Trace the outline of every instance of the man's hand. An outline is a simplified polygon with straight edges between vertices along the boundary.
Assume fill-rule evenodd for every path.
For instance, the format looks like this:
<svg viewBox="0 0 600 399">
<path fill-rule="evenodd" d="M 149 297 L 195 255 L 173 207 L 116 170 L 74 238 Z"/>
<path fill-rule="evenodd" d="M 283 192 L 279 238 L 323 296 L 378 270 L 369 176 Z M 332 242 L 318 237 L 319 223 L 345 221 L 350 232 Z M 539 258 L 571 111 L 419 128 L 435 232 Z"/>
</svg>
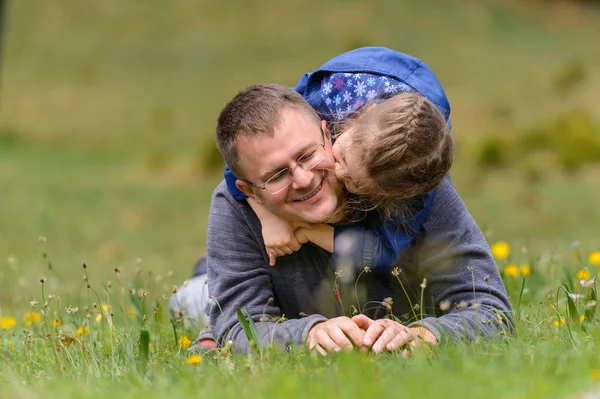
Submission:
<svg viewBox="0 0 600 399">
<path fill-rule="evenodd" d="M 402 348 L 402 354 L 406 356 L 425 342 L 429 343 L 433 345 L 437 345 L 437 340 L 434 334 L 429 330 L 424 327 L 416 327 L 410 328 L 405 326 L 400 323 L 390 319 L 385 319 L 373 320 L 364 315 L 356 315 L 352 319 L 360 329 L 366 330 L 363 338 L 362 347 L 371 348 L 373 352 L 380 353 L 385 349 L 391 352 Z"/>
<path fill-rule="evenodd" d="M 309 331 L 306 343 L 309 349 L 315 349 L 325 356 L 329 352 L 337 352 L 341 350 L 351 350 L 355 347 L 362 347 L 364 332 L 352 319 L 343 316 L 327 320 L 314 325 Z"/>
</svg>

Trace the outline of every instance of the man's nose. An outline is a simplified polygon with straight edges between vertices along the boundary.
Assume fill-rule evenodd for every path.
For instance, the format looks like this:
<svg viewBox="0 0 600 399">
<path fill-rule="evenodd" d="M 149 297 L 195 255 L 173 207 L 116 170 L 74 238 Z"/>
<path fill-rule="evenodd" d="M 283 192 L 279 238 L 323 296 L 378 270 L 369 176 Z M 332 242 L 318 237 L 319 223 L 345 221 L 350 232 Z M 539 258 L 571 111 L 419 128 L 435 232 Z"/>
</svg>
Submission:
<svg viewBox="0 0 600 399">
<path fill-rule="evenodd" d="M 296 167 L 293 173 L 293 180 L 292 185 L 294 189 L 299 189 L 311 186 L 313 175 L 314 171 L 308 171 L 300 167 Z"/>
</svg>

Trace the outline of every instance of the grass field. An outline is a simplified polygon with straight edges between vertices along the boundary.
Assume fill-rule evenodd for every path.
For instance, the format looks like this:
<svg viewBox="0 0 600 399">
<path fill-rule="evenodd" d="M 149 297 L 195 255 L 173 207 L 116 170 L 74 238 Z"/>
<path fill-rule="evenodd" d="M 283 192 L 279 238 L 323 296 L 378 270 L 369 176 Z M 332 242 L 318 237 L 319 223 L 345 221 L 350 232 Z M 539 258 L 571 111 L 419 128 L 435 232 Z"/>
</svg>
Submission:
<svg viewBox="0 0 600 399">
<path fill-rule="evenodd" d="M 600 395 L 599 326 L 595 314 L 578 322 L 590 298 L 576 300 L 576 314 L 570 314 L 563 284 L 585 296 L 593 291 L 579 286 L 580 277 L 592 278 L 599 272 L 589 255 L 600 250 L 600 168 L 587 164 L 578 174 L 565 173 L 551 161 L 541 164 L 541 177 L 532 182 L 520 164 L 487 170 L 476 165 L 480 142 L 493 135 L 517 135 L 523 127 L 539 125 L 573 109 L 583 109 L 600 120 L 600 10 L 572 2 L 460 1 L 327 1 L 249 2 L 139 1 L 21 0 L 10 2 L 4 44 L 0 98 L 0 316 L 10 327 L 0 329 L 0 398 L 213 395 L 217 397 L 316 397 L 337 395 L 352 397 L 398 395 L 464 397 L 583 397 L 584 391 Z M 505 276 L 518 321 L 518 334 L 472 345 L 454 344 L 404 360 L 394 355 L 376 357 L 354 353 L 321 359 L 301 350 L 286 355 L 277 351 L 243 357 L 220 352 L 205 357 L 199 365 L 187 364 L 188 354 L 177 343 L 165 310 L 168 294 L 188 276 L 196 256 L 204 250 L 210 194 L 221 178 L 221 164 L 216 160 L 212 138 L 217 112 L 236 91 L 255 82 L 274 81 L 289 85 L 336 54 L 361 45 L 385 45 L 423 58 L 441 79 L 451 101 L 457 152 L 452 176 L 460 194 L 491 243 L 502 239 L 511 243 L 511 256 L 497 262 L 502 271 L 509 264 L 532 266 L 530 276 Z M 580 66 L 583 74 L 568 92 L 557 90 L 557 82 L 575 66 Z M 41 312 L 48 300 L 48 315 L 28 326 L 25 312 Z M 139 337 L 141 330 L 149 330 L 148 359 L 144 363 Z M 149 293 L 134 312 L 129 288 Z M 178 339 L 195 333 L 176 323 Z M 83 261 L 89 284 L 95 293 L 85 287 Z M 80 311 L 67 313 L 68 305 Z"/>
</svg>

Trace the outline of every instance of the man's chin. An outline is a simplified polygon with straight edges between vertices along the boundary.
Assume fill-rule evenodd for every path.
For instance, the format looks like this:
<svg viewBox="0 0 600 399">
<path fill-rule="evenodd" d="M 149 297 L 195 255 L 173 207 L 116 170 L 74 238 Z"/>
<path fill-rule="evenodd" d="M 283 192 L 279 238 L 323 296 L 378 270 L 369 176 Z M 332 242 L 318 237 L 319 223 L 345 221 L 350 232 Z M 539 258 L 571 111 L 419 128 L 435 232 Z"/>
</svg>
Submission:
<svg viewBox="0 0 600 399">
<path fill-rule="evenodd" d="M 331 199 L 326 200 L 321 203 L 317 204 L 309 209 L 305 209 L 301 214 L 303 221 L 311 223 L 326 223 L 330 221 L 336 212 L 336 208 L 337 202 Z"/>
<path fill-rule="evenodd" d="M 295 217 L 288 219 L 300 219 L 299 221 L 311 223 L 329 223 L 336 213 L 339 200 L 339 196 L 337 184 L 339 184 L 333 175 L 326 175 L 322 182 L 323 185 L 317 198 L 313 198 L 313 201 L 309 200 L 305 202 L 291 202 L 290 217 L 293 213 Z"/>
</svg>

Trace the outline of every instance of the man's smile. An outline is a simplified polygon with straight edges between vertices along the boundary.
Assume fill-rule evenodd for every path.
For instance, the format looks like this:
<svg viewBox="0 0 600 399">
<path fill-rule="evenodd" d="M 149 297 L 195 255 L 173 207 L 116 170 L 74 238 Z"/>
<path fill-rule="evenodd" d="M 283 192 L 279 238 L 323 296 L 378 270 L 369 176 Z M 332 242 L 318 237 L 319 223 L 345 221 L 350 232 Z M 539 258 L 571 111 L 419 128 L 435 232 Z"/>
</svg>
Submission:
<svg viewBox="0 0 600 399">
<path fill-rule="evenodd" d="M 293 201 L 294 202 L 302 202 L 310 199 L 317 195 L 321 190 L 323 185 L 324 177 L 321 181 L 321 182 L 312 192 L 307 195 Z"/>
</svg>

